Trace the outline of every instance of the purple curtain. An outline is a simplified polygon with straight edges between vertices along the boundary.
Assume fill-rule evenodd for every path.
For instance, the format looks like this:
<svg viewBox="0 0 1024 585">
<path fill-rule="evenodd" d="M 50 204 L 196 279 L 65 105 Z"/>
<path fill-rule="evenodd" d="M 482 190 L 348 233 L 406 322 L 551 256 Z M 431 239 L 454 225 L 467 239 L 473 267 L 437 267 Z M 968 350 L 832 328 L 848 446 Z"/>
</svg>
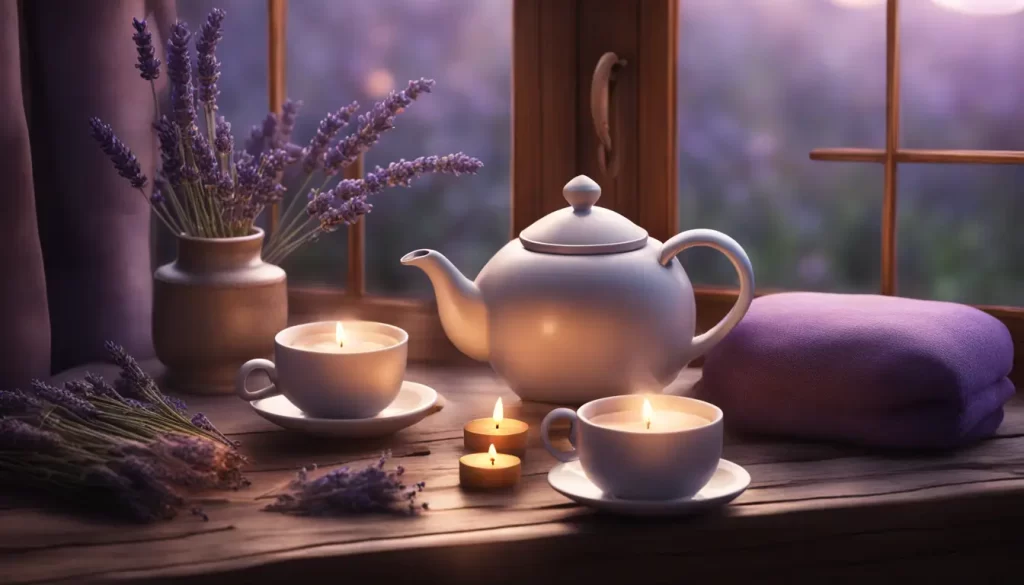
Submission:
<svg viewBox="0 0 1024 585">
<path fill-rule="evenodd" d="M 150 213 L 144 197 L 118 176 L 89 135 L 88 118 L 99 115 L 135 151 L 147 176 L 152 177 L 156 147 L 150 126 L 154 113 L 150 87 L 136 73 L 131 18 L 167 14 L 165 3 L 140 0 L 54 0 L 23 2 L 0 0 L 0 162 L 3 166 L 6 208 L 0 215 L 0 277 L 5 283 L 0 294 L 0 341 L 0 387 L 12 387 L 82 363 L 103 358 L 103 341 L 115 340 L 137 356 L 152 356 L 150 326 L 152 295 L 150 248 Z M 154 31 L 166 30 L 168 23 L 156 21 Z"/>
</svg>

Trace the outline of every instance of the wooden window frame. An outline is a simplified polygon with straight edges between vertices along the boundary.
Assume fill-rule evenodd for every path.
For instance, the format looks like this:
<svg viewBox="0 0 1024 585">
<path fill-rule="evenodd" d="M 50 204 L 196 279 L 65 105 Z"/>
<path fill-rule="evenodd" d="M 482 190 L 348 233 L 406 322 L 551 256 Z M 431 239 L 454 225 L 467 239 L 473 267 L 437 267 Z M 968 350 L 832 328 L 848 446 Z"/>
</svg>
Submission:
<svg viewBox="0 0 1024 585">
<path fill-rule="evenodd" d="M 663 241 L 678 232 L 676 87 L 679 0 L 513 0 L 511 237 L 542 216 L 565 205 L 560 190 L 568 179 L 582 172 L 602 184 L 602 205 L 616 210 L 648 230 L 651 236 Z M 904 149 L 899 147 L 899 45 L 898 0 L 887 0 L 886 145 L 884 149 L 824 148 L 809 153 L 812 160 L 880 163 L 885 167 L 882 224 L 881 294 L 896 294 L 896 228 L 897 166 L 904 163 L 1024 164 L 1024 152 Z M 449 362 L 465 360 L 444 337 L 433 301 L 365 295 L 364 222 L 349 228 L 349 266 L 345 289 L 292 287 L 288 296 L 294 317 L 300 321 L 332 314 L 394 322 L 410 331 L 410 359 Z M 615 173 L 604 173 L 597 159 L 600 143 L 594 131 L 589 102 L 590 86 L 598 58 L 611 51 L 627 63 L 616 72 L 611 121 L 612 144 L 618 163 Z M 278 110 L 284 98 L 285 0 L 268 0 L 270 19 L 270 98 L 272 110 Z M 695 287 L 699 330 L 704 330 L 722 319 L 737 299 L 734 288 Z M 1015 343 L 1014 382 L 1024 385 L 1024 308 L 978 306 L 1007 325 Z M 362 176 L 362 161 L 346 170 L 351 177 Z"/>
</svg>

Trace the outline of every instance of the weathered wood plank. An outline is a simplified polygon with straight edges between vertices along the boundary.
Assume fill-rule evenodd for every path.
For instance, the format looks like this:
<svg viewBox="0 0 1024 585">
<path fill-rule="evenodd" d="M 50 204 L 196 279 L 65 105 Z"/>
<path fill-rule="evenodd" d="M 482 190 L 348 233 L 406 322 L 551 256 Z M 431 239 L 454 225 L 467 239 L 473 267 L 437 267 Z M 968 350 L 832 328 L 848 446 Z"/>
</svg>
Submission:
<svg viewBox="0 0 1024 585">
<path fill-rule="evenodd" d="M 201 583 L 230 576 L 248 582 L 271 582 L 297 570 L 312 575 L 339 567 L 400 577 L 398 566 L 415 566 L 417 576 L 437 575 L 453 582 L 472 582 L 485 570 L 499 571 L 495 583 L 547 574 L 623 582 L 631 574 L 629 563 L 642 562 L 654 568 L 687 567 L 687 575 L 714 574 L 716 564 L 743 555 L 746 567 L 759 567 L 781 582 L 803 568 L 811 574 L 832 575 L 839 568 L 885 568 L 939 557 L 950 548 L 981 558 L 1008 541 L 993 542 L 992 534 L 1005 533 L 1024 513 L 1024 401 L 1011 402 L 1001 437 L 954 453 L 885 455 L 843 446 L 728 438 L 724 456 L 749 468 L 754 485 L 725 511 L 690 520 L 640 521 L 602 516 L 573 504 L 546 486 L 546 474 L 555 461 L 540 447 L 536 424 L 551 406 L 517 405 L 509 391 L 486 370 L 415 370 L 411 373 L 445 393 L 448 406 L 422 423 L 387 440 L 347 441 L 308 438 L 269 427 L 235 397 L 193 397 L 190 405 L 204 411 L 241 441 L 243 451 L 252 458 L 250 490 L 211 494 L 204 502 L 210 523 L 191 516 L 152 526 L 125 526 L 28 509 L 0 510 L 0 582 L 24 583 L 54 580 L 77 582 L 129 577 Z M 371 460 L 390 447 L 412 480 L 425 479 L 431 511 L 416 518 L 372 517 L 337 519 L 294 518 L 260 511 L 302 465 L 333 466 Z M 461 425 L 471 417 L 487 415 L 498 395 L 508 399 L 512 411 L 532 424 L 531 446 L 524 460 L 524 479 L 516 491 L 497 494 L 463 492 L 458 487 L 457 457 L 461 454 Z M 698 375 L 688 371 L 672 388 L 686 394 Z M 786 551 L 803 550 L 799 558 Z"/>
</svg>

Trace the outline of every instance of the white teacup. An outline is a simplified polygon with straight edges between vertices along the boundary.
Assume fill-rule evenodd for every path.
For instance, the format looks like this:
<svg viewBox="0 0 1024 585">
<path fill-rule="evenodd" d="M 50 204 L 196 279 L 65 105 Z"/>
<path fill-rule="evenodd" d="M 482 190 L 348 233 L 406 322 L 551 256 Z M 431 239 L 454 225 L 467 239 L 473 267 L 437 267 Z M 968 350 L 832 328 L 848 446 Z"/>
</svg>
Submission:
<svg viewBox="0 0 1024 585">
<path fill-rule="evenodd" d="M 605 493 L 624 499 L 651 500 L 666 500 L 693 496 L 708 483 L 718 466 L 721 455 L 723 438 L 723 412 L 714 405 L 695 399 L 669 395 L 627 395 L 609 397 L 588 402 L 576 411 L 561 407 L 550 412 L 542 421 L 541 436 L 548 451 L 559 460 L 566 462 L 578 459 L 588 478 Z M 562 417 L 571 420 L 570 441 L 574 448 L 563 452 L 551 444 L 549 434 L 551 424 Z M 650 429 L 643 422 L 643 401 L 648 399 L 654 409 Z"/>
<path fill-rule="evenodd" d="M 395 400 L 402 386 L 406 369 L 408 334 L 402 329 L 388 324 L 364 321 L 344 321 L 343 325 L 351 344 L 357 347 L 353 353 L 340 353 L 318 350 L 315 341 L 333 337 L 338 322 L 326 321 L 293 326 L 283 330 L 275 336 L 275 363 L 265 359 L 253 359 L 243 365 L 236 376 L 236 392 L 242 399 L 250 401 L 282 393 L 303 412 L 312 417 L 352 419 L 374 417 Z M 254 391 L 246 390 L 246 382 L 250 374 L 257 369 L 266 371 L 272 382 L 270 386 Z"/>
</svg>

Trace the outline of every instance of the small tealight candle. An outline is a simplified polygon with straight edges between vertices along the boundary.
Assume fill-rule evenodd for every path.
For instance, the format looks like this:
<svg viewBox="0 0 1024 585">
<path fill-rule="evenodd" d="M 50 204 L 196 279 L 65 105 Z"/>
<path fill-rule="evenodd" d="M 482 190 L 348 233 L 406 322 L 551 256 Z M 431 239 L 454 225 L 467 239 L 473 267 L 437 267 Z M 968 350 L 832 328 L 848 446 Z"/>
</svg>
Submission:
<svg viewBox="0 0 1024 585">
<path fill-rule="evenodd" d="M 504 418 L 502 399 L 498 398 L 493 411 L 492 417 L 472 420 L 464 426 L 464 445 L 467 452 L 478 453 L 486 451 L 489 445 L 495 446 L 498 452 L 523 457 L 526 451 L 529 427 L 527 423 L 517 420 Z"/>
<path fill-rule="evenodd" d="M 385 344 L 380 342 L 357 338 L 347 334 L 341 322 L 337 322 L 334 335 L 328 334 L 311 335 L 297 339 L 291 347 L 317 352 L 343 354 L 358 353 L 377 350 L 384 348 Z"/>
<path fill-rule="evenodd" d="M 593 424 L 618 430 L 637 432 L 667 432 L 691 429 L 709 425 L 710 421 L 697 415 L 683 412 L 666 410 L 655 413 L 648 399 L 644 399 L 641 415 L 638 417 L 636 412 L 620 411 L 596 415 L 590 419 Z"/>
<path fill-rule="evenodd" d="M 518 483 L 521 475 L 521 460 L 516 456 L 497 452 L 492 443 L 486 453 L 475 453 L 462 456 L 459 461 L 459 470 L 460 486 L 469 489 L 498 489 L 511 487 Z"/>
</svg>

